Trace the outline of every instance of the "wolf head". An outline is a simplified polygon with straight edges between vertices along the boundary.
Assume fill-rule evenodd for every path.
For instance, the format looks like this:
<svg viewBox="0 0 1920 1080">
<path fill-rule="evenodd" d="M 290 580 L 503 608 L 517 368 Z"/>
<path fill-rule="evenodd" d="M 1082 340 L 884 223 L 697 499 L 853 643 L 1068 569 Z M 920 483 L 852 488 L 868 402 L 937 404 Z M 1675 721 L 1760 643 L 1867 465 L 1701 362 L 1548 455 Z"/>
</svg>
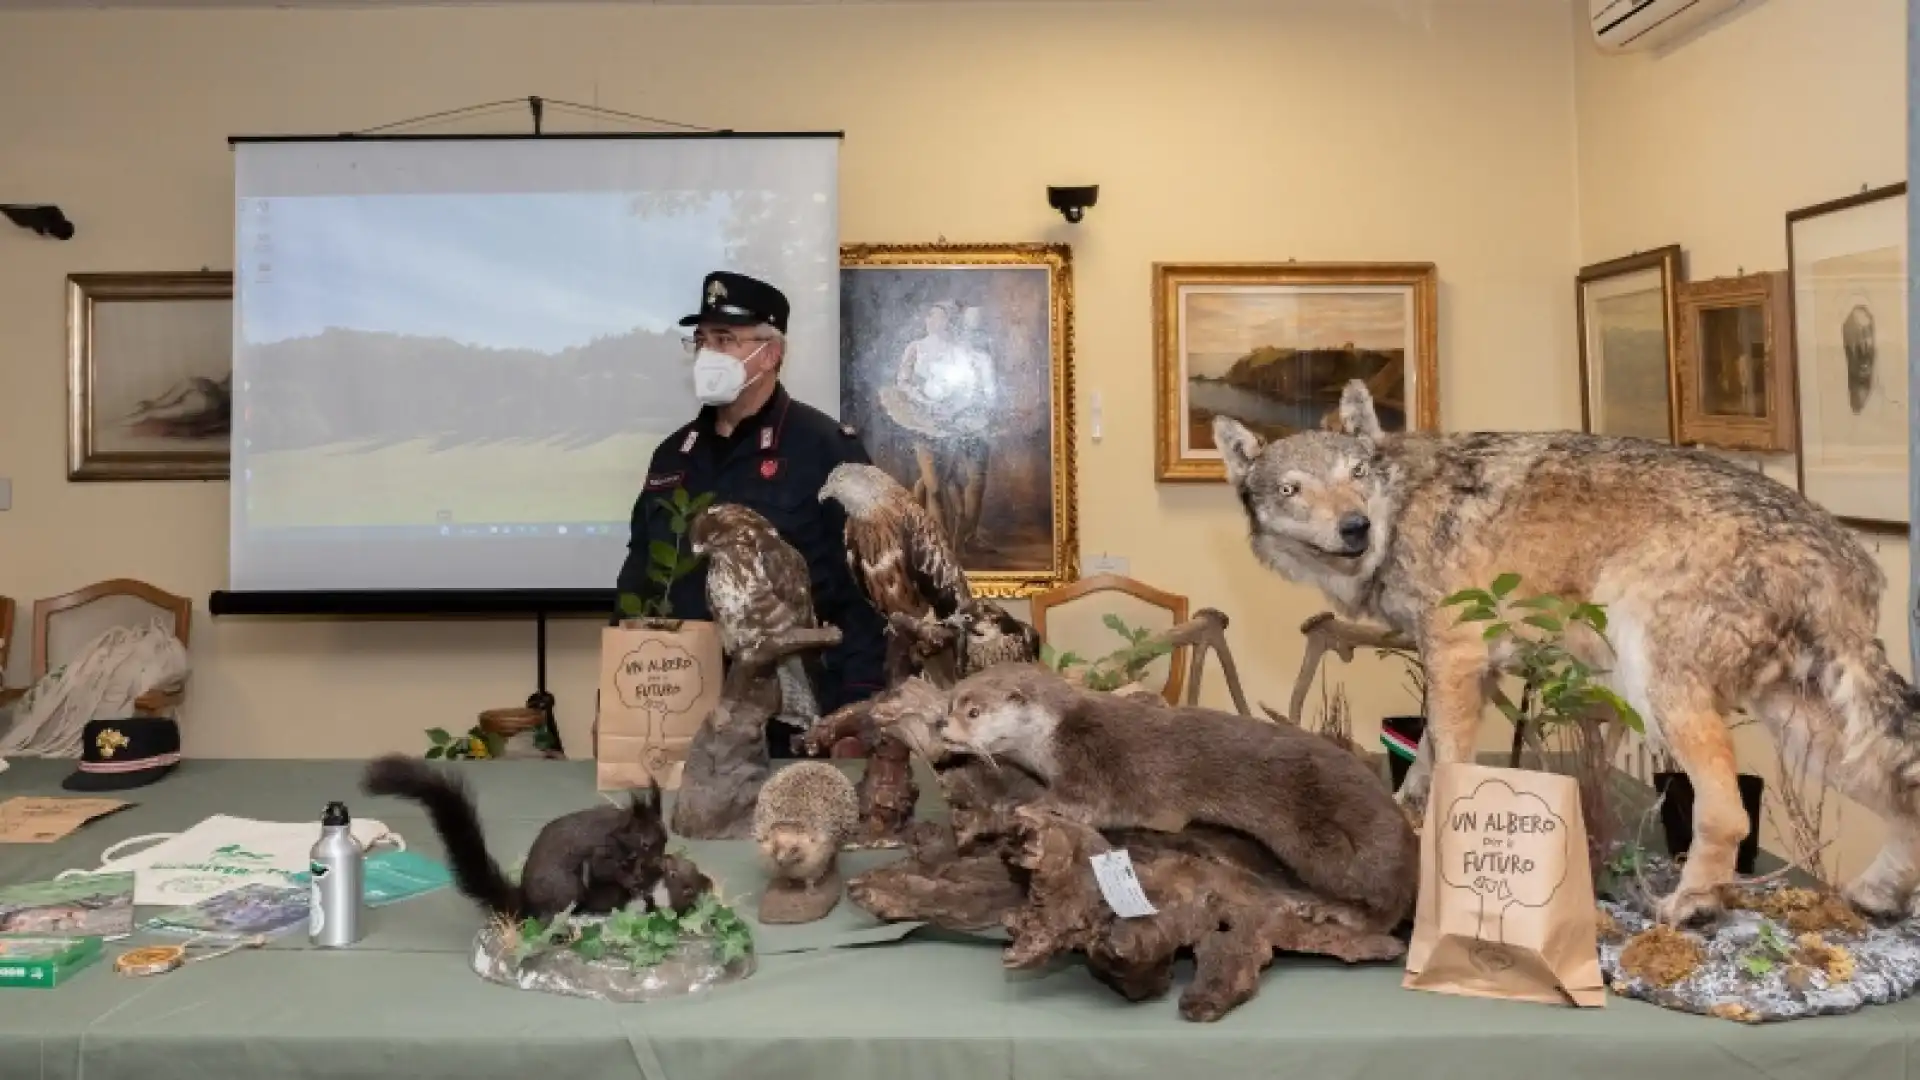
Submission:
<svg viewBox="0 0 1920 1080">
<path fill-rule="evenodd" d="M 1379 453 L 1383 435 L 1369 391 L 1356 379 L 1344 388 L 1335 430 L 1301 432 L 1267 443 L 1231 417 L 1215 416 L 1213 424 L 1215 442 L 1223 456 L 1228 480 L 1245 508 L 1253 551 L 1262 564 L 1291 580 L 1317 585 L 1332 594 L 1352 596 L 1357 584 L 1371 577 L 1384 557 L 1393 524 L 1389 466 Z"/>
</svg>

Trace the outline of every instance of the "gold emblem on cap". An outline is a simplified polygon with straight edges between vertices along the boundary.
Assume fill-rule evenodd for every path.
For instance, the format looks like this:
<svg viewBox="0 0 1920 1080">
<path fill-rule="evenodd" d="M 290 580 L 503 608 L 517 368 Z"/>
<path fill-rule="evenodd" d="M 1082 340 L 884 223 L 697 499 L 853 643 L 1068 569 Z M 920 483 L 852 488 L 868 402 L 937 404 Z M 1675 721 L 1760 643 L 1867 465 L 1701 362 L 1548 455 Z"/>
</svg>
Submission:
<svg viewBox="0 0 1920 1080">
<path fill-rule="evenodd" d="M 727 297 L 728 293 L 724 283 L 718 280 L 709 281 L 707 292 L 707 301 L 709 305 L 717 304 L 720 299 Z"/>
<path fill-rule="evenodd" d="M 129 743 L 127 737 L 115 728 L 103 728 L 95 738 L 95 744 L 102 757 L 111 758 L 118 749 L 126 747 Z"/>
</svg>

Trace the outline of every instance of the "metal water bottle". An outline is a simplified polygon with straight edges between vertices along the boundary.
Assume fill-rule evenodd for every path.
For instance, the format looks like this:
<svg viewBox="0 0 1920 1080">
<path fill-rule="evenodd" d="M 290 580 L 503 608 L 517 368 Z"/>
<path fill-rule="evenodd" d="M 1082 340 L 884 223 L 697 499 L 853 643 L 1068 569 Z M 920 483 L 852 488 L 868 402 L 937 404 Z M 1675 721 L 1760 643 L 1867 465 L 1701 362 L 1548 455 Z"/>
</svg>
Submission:
<svg viewBox="0 0 1920 1080">
<path fill-rule="evenodd" d="M 317 947 L 334 948 L 350 946 L 360 940 L 363 899 L 364 854 L 351 832 L 349 814 L 344 802 L 334 801 L 326 805 L 321 824 L 321 836 L 310 852 L 311 885 L 309 935 L 311 943 Z"/>
</svg>

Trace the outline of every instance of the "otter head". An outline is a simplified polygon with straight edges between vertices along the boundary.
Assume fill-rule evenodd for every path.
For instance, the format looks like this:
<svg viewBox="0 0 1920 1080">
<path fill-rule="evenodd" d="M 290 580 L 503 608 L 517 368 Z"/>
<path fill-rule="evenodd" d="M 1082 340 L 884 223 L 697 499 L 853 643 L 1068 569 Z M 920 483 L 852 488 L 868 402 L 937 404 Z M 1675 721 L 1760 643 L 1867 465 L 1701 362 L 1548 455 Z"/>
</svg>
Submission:
<svg viewBox="0 0 1920 1080">
<path fill-rule="evenodd" d="M 759 844 L 759 850 L 769 872 L 779 878 L 809 883 L 818 880 L 830 868 L 836 853 L 836 846 L 817 828 L 810 828 L 798 822 L 778 822 L 768 828 Z"/>
<path fill-rule="evenodd" d="M 1382 559 L 1391 529 L 1390 468 L 1380 451 L 1385 438 L 1364 382 L 1353 380 L 1344 388 L 1337 429 L 1305 431 L 1267 443 L 1232 417 L 1216 416 L 1213 422 L 1215 442 L 1223 456 L 1228 481 L 1245 510 L 1252 550 L 1263 565 L 1291 579 L 1309 582 L 1369 577 Z"/>
<path fill-rule="evenodd" d="M 818 498 L 822 503 L 831 500 L 838 502 L 851 517 L 860 517 L 894 497 L 894 490 L 899 489 L 904 495 L 904 490 L 892 477 L 876 466 L 855 462 L 846 462 L 833 467 L 819 493 Z"/>
<path fill-rule="evenodd" d="M 979 672 L 955 684 L 940 735 L 946 748 L 988 759 L 1004 758 L 1038 772 L 1044 779 L 1051 779 L 1053 756 L 1050 745 L 1060 717 L 1039 698 L 1031 681 L 1042 674 L 1022 664 L 1003 664 Z"/>
</svg>

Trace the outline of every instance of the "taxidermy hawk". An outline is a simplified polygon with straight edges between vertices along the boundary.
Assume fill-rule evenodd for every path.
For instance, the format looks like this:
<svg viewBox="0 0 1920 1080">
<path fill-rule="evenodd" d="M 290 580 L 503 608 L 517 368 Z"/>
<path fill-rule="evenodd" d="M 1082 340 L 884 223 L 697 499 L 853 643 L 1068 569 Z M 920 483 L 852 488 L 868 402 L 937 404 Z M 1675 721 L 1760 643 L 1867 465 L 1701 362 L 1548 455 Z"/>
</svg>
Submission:
<svg viewBox="0 0 1920 1080">
<path fill-rule="evenodd" d="M 706 593 L 722 648 L 730 659 L 779 633 L 819 627 L 813 604 L 810 572 L 803 556 L 780 536 L 770 520 L 741 504 L 716 503 L 699 512 L 688 525 L 690 551 L 707 559 Z M 809 658 L 798 654 L 783 657 L 775 670 L 781 692 L 780 720 L 808 728 L 819 716 L 818 702 L 808 670 Z"/>
<path fill-rule="evenodd" d="M 843 462 L 830 473 L 819 499 L 837 501 L 847 512 L 845 535 L 850 570 L 869 600 L 883 616 L 900 615 L 927 626 L 929 640 L 946 628 L 957 638 L 951 647 L 956 677 L 1005 660 L 1029 662 L 1039 659 L 1038 633 L 999 606 L 975 595 L 948 536 L 905 487 L 875 465 Z M 897 682 L 913 672 L 895 670 L 889 682 Z"/>
</svg>

